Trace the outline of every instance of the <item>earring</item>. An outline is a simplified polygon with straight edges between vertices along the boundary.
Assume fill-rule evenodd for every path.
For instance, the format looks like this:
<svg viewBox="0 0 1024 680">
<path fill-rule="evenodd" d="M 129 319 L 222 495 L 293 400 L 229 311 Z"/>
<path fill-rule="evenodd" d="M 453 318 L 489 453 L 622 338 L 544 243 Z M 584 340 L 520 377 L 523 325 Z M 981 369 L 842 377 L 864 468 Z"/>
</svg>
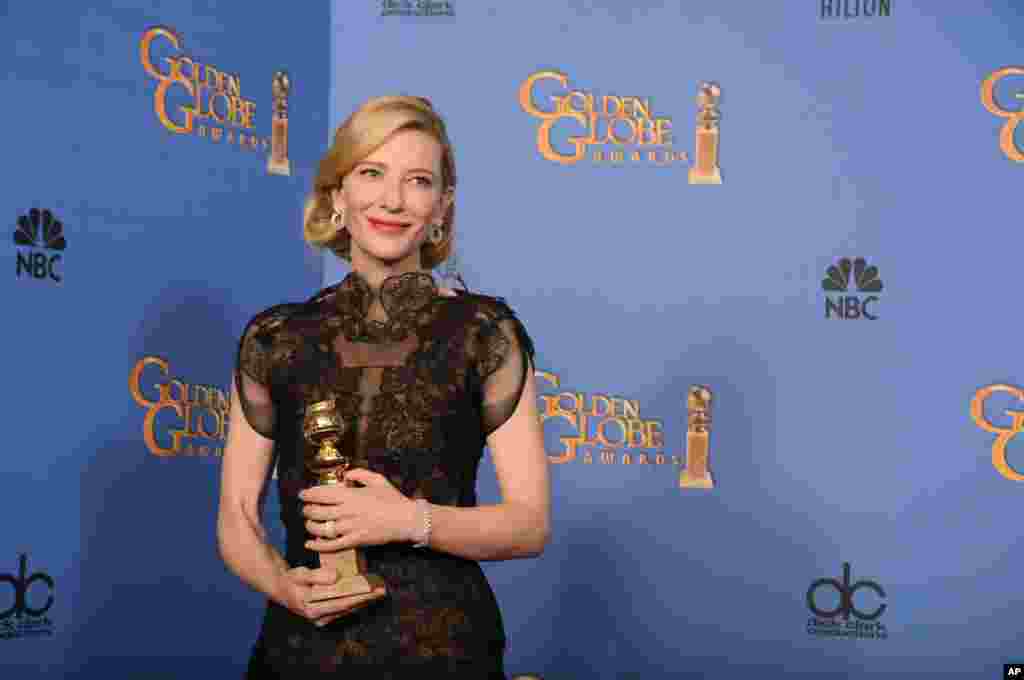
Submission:
<svg viewBox="0 0 1024 680">
<path fill-rule="evenodd" d="M 429 235 L 430 242 L 435 246 L 440 244 L 444 237 L 444 230 L 442 224 L 436 222 L 433 226 Z"/>
<path fill-rule="evenodd" d="M 332 224 L 339 230 L 344 229 L 345 225 L 344 224 L 344 211 L 335 210 L 332 215 L 330 219 Z"/>
</svg>

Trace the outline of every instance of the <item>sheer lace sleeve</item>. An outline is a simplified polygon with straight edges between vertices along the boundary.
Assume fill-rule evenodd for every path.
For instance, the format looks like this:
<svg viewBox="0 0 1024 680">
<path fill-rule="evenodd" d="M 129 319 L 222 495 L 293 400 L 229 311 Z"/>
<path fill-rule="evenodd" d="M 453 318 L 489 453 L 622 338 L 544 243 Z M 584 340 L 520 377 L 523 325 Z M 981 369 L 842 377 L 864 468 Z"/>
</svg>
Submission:
<svg viewBox="0 0 1024 680">
<path fill-rule="evenodd" d="M 534 346 L 522 323 L 507 304 L 500 297 L 484 305 L 478 314 L 480 324 L 477 334 L 475 365 L 481 391 L 483 431 L 485 437 L 496 430 L 510 418 L 515 410 L 527 380 L 533 377 Z"/>
<path fill-rule="evenodd" d="M 257 315 L 249 322 L 240 340 L 234 378 L 236 392 L 245 418 L 255 431 L 268 438 L 272 438 L 275 426 L 275 408 L 271 395 L 276 334 L 286 317 L 282 306 L 269 309 Z"/>
</svg>

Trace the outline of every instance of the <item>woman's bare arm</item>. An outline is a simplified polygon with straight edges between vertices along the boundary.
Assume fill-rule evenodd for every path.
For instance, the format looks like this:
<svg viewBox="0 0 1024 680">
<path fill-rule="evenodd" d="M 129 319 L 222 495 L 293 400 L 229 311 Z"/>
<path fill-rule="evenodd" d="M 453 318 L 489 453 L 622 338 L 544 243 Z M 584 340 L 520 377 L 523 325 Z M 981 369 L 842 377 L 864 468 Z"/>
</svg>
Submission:
<svg viewBox="0 0 1024 680">
<path fill-rule="evenodd" d="M 232 387 L 229 434 L 222 462 L 221 490 L 217 524 L 218 542 L 221 556 L 228 568 L 247 584 L 280 604 L 284 604 L 284 576 L 289 567 L 278 551 L 267 542 L 259 511 L 260 498 L 273 457 L 273 441 L 257 433 L 246 419 L 240 405 L 236 387 Z M 245 391 L 252 398 L 270 398 L 257 389 Z"/>
</svg>

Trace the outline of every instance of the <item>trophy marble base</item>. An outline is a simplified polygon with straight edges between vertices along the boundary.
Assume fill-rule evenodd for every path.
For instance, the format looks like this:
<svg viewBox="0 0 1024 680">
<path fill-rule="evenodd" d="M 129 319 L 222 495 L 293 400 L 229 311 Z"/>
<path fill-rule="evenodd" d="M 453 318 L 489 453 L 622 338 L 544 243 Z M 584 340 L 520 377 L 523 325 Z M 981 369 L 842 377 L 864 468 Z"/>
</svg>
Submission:
<svg viewBox="0 0 1024 680">
<path fill-rule="evenodd" d="M 366 573 L 365 561 L 355 548 L 350 548 L 332 553 L 320 553 L 319 560 L 322 568 L 336 571 L 339 576 L 338 581 L 330 585 L 316 585 L 312 586 L 311 602 L 369 594 L 376 589 L 385 588 L 378 597 L 383 597 L 387 594 L 384 580 L 379 575 Z"/>
<path fill-rule="evenodd" d="M 681 474 L 679 484 L 679 488 L 687 488 L 710 489 L 714 488 L 714 482 L 709 474 L 699 475 L 691 474 L 688 470 L 684 470 Z"/>
<path fill-rule="evenodd" d="M 376 575 L 369 574 L 344 577 L 331 586 L 317 585 L 312 586 L 310 601 L 315 602 L 368 594 L 372 593 L 375 589 L 386 588 L 385 583 L 382 578 Z M 376 599 L 380 599 L 386 595 L 386 591 L 380 594 Z"/>
<path fill-rule="evenodd" d="M 291 170 L 290 161 L 287 160 L 276 162 L 272 159 L 268 160 L 267 169 L 268 174 L 271 174 L 287 176 L 291 176 Z"/>
<path fill-rule="evenodd" d="M 706 172 L 698 172 L 696 168 L 689 169 L 689 184 L 698 185 L 718 185 L 722 184 L 722 178 L 720 168 L 716 167 L 710 173 Z"/>
<path fill-rule="evenodd" d="M 707 431 L 691 431 L 687 431 L 687 441 L 686 466 L 681 473 L 679 483 L 680 488 L 689 488 L 710 489 L 715 487 L 708 467 L 709 435 Z M 706 427 L 707 420 L 701 427 Z M 706 409 L 704 409 L 705 417 L 706 418 Z"/>
</svg>

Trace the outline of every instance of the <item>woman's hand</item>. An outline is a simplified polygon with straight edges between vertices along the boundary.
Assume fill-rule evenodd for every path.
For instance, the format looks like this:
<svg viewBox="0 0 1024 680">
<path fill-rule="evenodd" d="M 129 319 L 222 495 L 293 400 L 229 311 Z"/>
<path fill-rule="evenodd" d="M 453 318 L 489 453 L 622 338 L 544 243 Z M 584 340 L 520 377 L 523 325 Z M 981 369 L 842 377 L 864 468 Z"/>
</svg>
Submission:
<svg viewBox="0 0 1024 680">
<path fill-rule="evenodd" d="M 414 530 L 417 512 L 414 501 L 404 495 L 382 474 L 359 468 L 346 471 L 345 480 L 364 483 L 361 488 L 341 484 L 317 486 L 300 491 L 299 498 L 304 502 L 303 514 L 306 518 L 306 530 L 315 537 L 305 543 L 307 548 L 319 552 L 332 552 L 359 546 L 381 545 L 386 543 L 411 540 Z"/>
<path fill-rule="evenodd" d="M 282 592 L 285 606 L 294 613 L 313 622 L 316 626 L 321 627 L 376 600 L 385 592 L 385 588 L 378 588 L 369 594 L 330 599 L 318 602 L 310 602 L 314 585 L 328 586 L 334 584 L 338 578 L 338 574 L 335 570 L 322 568 L 310 569 L 303 567 L 295 567 L 282 572 Z"/>
<path fill-rule="evenodd" d="M 307 548 L 317 552 L 334 552 L 350 548 L 413 540 L 417 518 L 415 503 L 403 494 L 384 476 L 368 470 L 356 468 L 346 471 L 345 480 L 364 483 L 364 487 L 354 487 L 343 484 L 317 486 L 300 491 L 299 497 L 303 504 L 303 514 L 306 518 L 305 527 L 313 537 L 304 544 Z M 300 572 L 301 579 L 335 578 L 329 570 L 319 576 L 307 569 L 307 573 Z M 457 297 L 457 292 L 450 288 L 439 287 L 439 293 L 446 297 Z"/>
</svg>

